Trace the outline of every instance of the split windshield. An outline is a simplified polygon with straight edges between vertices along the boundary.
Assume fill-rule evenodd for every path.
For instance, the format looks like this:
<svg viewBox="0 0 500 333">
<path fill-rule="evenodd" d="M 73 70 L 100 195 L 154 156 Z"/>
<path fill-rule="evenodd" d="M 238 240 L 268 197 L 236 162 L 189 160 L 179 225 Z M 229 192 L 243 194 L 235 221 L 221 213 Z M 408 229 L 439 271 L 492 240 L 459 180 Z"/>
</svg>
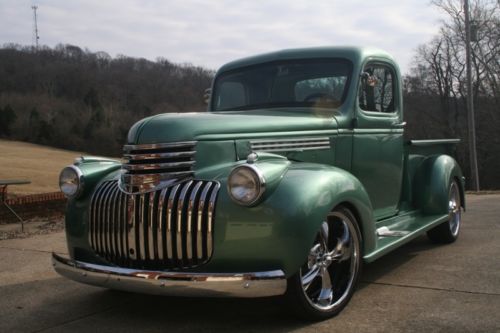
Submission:
<svg viewBox="0 0 500 333">
<path fill-rule="evenodd" d="M 267 63 L 241 68 L 224 73 L 217 77 L 212 97 L 212 110 L 216 111 L 237 110 L 247 110 L 261 108 L 300 107 L 311 107 L 338 108 L 344 101 L 352 69 L 350 61 L 339 59 L 309 59 L 307 60 L 291 60 Z"/>
</svg>

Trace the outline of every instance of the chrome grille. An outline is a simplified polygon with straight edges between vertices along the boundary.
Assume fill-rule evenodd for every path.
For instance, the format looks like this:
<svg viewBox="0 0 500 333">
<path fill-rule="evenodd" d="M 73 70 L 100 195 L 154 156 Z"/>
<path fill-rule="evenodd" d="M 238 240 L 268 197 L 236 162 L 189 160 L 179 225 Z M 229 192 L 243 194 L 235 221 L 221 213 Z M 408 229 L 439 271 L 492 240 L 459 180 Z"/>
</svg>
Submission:
<svg viewBox="0 0 500 333">
<path fill-rule="evenodd" d="M 250 141 L 251 151 L 271 152 L 298 151 L 311 150 L 330 149 L 330 141 L 328 137 L 310 137 L 308 138 L 280 138 L 270 139 L 254 140 Z"/>
<path fill-rule="evenodd" d="M 98 186 L 91 199 L 89 218 L 89 239 L 92 249 L 100 256 L 111 262 L 123 267 L 155 269 L 175 269 L 195 267 L 209 260 L 213 251 L 213 235 L 215 204 L 220 185 L 218 182 L 189 180 L 178 184 L 148 193 L 140 194 L 127 194 L 120 190 L 117 181 L 106 181 Z"/>
<path fill-rule="evenodd" d="M 120 185 L 123 190 L 128 193 L 144 193 L 153 191 L 171 184 L 180 179 L 193 178 L 193 167 L 195 163 L 194 158 L 196 141 L 188 141 L 186 142 L 181 142 L 154 144 L 130 145 L 125 145 L 123 149 L 124 153 L 123 157 L 127 162 L 122 165 L 122 173 Z"/>
</svg>

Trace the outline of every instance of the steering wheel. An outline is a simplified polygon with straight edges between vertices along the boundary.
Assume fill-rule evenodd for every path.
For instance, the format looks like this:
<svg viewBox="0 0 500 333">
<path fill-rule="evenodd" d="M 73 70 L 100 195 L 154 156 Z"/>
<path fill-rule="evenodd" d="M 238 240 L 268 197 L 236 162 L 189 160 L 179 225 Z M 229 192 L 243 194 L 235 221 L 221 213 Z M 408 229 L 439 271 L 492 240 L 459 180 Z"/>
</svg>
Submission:
<svg viewBox="0 0 500 333">
<path fill-rule="evenodd" d="M 305 102 L 309 102 L 319 100 L 327 102 L 337 102 L 337 99 L 332 95 L 327 93 L 323 93 L 319 92 L 320 93 L 314 93 L 307 96 L 304 99 Z"/>
</svg>

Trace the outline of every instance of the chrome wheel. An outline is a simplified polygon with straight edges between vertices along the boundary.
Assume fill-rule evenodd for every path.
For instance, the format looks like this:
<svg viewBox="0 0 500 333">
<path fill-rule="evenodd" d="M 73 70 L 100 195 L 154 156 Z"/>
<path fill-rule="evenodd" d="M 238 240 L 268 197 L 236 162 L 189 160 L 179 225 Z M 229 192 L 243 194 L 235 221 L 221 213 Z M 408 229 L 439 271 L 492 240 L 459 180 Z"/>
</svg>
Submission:
<svg viewBox="0 0 500 333">
<path fill-rule="evenodd" d="M 451 243 L 455 241 L 458 237 L 460 229 L 461 223 L 461 210 L 462 204 L 461 199 L 460 188 L 456 180 L 452 180 L 449 186 L 448 195 L 448 221 L 441 224 L 428 231 L 427 234 L 431 241 L 438 243 Z"/>
<path fill-rule="evenodd" d="M 459 231 L 461 219 L 461 208 L 460 195 L 459 191 L 458 186 L 455 181 L 450 185 L 449 196 L 449 226 L 451 234 L 455 237 L 457 236 Z"/>
<path fill-rule="evenodd" d="M 351 296 L 360 266 L 360 237 L 355 220 L 348 211 L 339 210 L 332 212 L 322 224 L 315 241 L 309 253 L 306 264 L 302 267 L 299 274 L 302 291 L 308 303 L 317 311 L 337 313 L 344 306 Z"/>
</svg>

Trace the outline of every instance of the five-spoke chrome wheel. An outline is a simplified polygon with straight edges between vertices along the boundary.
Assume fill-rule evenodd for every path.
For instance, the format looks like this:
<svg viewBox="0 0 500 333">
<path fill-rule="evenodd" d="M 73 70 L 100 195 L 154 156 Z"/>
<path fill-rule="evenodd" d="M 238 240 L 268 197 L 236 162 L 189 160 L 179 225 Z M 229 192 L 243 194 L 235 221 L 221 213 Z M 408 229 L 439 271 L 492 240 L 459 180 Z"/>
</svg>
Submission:
<svg viewBox="0 0 500 333">
<path fill-rule="evenodd" d="M 457 236 L 459 231 L 461 219 L 461 209 L 460 194 L 458 186 L 456 182 L 453 182 L 450 187 L 449 194 L 449 225 L 451 233 L 455 237 Z"/>
<path fill-rule="evenodd" d="M 361 237 L 356 220 L 351 212 L 345 208 L 341 207 L 336 209 L 328 215 L 326 220 L 321 225 L 315 240 L 311 248 L 306 262 L 301 268 L 298 274 L 289 281 L 289 289 L 298 289 L 288 293 L 295 296 L 298 308 L 302 315 L 310 319 L 323 319 L 337 314 L 347 303 L 352 295 L 359 274 L 361 263 Z"/>
<path fill-rule="evenodd" d="M 439 225 L 428 231 L 428 237 L 433 241 L 437 243 L 452 243 L 458 238 L 461 222 L 461 210 L 462 206 L 459 186 L 456 180 L 453 180 L 449 186 L 448 195 L 448 221 Z"/>
</svg>

